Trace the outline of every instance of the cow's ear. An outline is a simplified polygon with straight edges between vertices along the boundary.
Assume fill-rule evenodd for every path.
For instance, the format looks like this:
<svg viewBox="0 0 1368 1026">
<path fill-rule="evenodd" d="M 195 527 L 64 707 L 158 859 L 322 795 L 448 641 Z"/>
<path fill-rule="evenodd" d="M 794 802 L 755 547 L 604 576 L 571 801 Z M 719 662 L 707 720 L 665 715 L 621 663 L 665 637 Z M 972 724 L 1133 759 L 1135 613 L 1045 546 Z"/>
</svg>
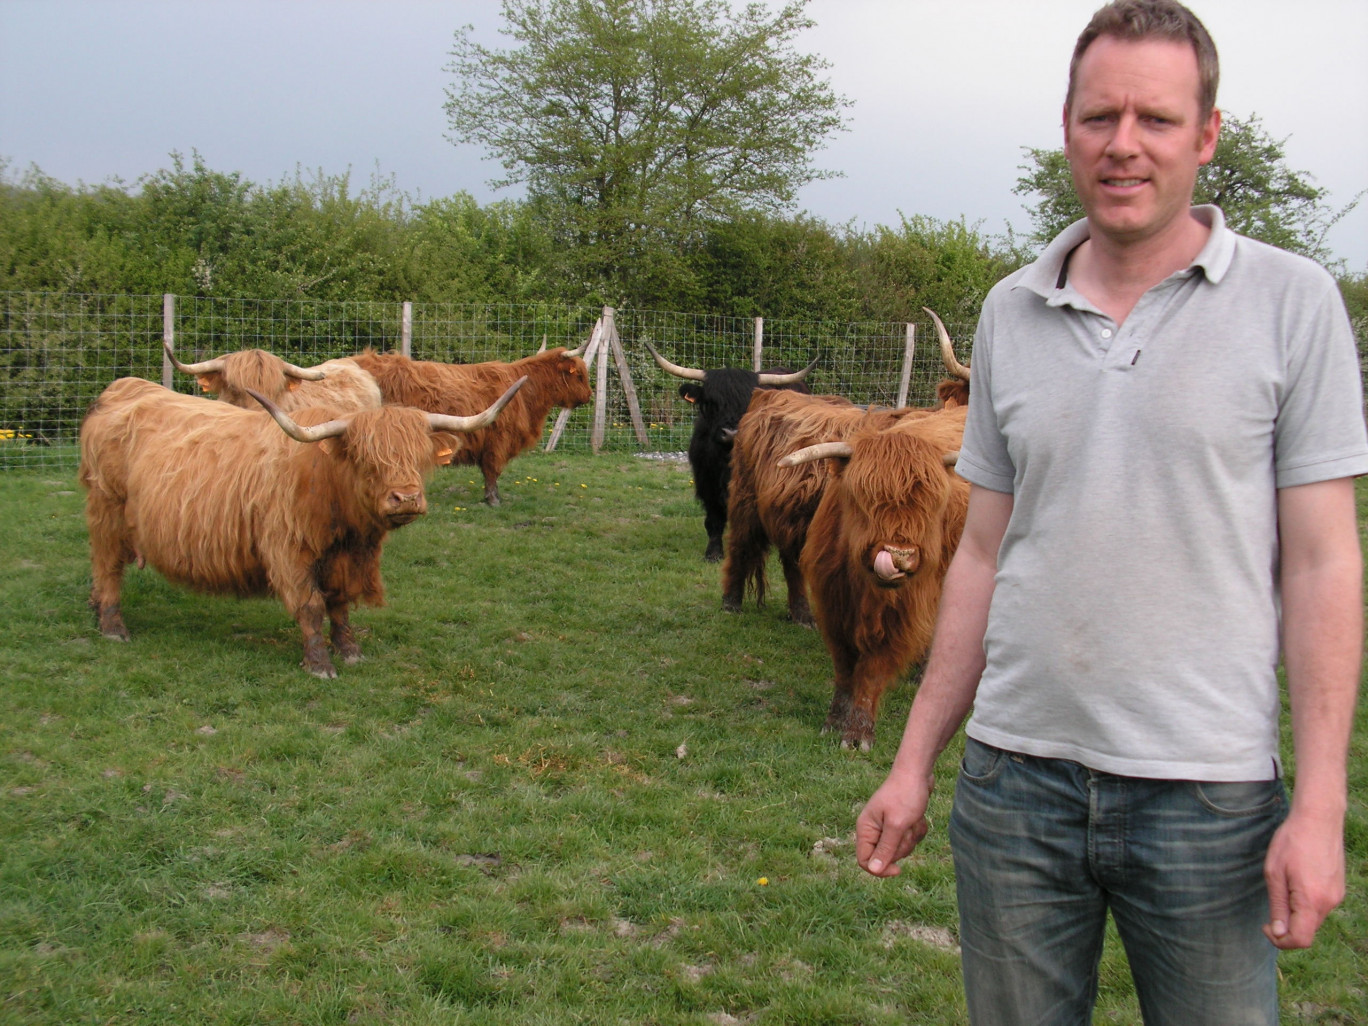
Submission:
<svg viewBox="0 0 1368 1026">
<path fill-rule="evenodd" d="M 434 432 L 432 436 L 433 446 L 433 456 L 435 464 L 439 466 L 450 465 L 461 443 L 455 435 L 447 432 Z"/>
<path fill-rule="evenodd" d="M 298 389 L 301 383 L 299 379 L 290 376 L 287 380 L 287 391 L 294 391 Z"/>
<path fill-rule="evenodd" d="M 197 375 L 197 382 L 201 391 L 207 394 L 216 394 L 222 391 L 223 382 L 221 373 L 216 372 Z"/>
<path fill-rule="evenodd" d="M 316 443 L 324 454 L 329 457 L 336 457 L 343 453 L 344 449 L 344 445 L 341 437 L 323 439 Z"/>
<path fill-rule="evenodd" d="M 686 383 L 679 386 L 679 393 L 682 398 L 691 403 L 696 403 L 702 398 L 702 390 L 701 386 L 695 383 Z"/>
</svg>

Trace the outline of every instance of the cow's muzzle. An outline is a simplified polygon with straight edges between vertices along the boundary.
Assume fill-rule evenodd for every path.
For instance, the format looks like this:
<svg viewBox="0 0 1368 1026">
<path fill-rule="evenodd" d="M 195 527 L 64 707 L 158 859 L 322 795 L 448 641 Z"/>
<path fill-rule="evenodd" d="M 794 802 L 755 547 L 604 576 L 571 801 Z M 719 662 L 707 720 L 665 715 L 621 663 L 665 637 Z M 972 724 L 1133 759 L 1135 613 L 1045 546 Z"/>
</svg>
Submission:
<svg viewBox="0 0 1368 1026">
<path fill-rule="evenodd" d="M 406 492 L 395 490 L 386 497 L 384 508 L 384 516 L 391 526 L 402 526 L 426 514 L 427 508 L 425 495 L 422 491 Z"/>
<path fill-rule="evenodd" d="M 876 553 L 873 564 L 874 573 L 881 581 L 891 584 L 916 571 L 920 565 L 920 551 L 918 547 L 903 548 L 886 545 Z"/>
</svg>

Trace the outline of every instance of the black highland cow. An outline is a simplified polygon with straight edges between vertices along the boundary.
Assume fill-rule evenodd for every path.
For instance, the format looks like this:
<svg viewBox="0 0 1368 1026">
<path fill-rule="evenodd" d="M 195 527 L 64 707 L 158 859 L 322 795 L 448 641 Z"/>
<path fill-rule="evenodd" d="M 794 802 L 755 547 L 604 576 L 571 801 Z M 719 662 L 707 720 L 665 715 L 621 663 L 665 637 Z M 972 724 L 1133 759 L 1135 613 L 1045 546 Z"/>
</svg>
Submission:
<svg viewBox="0 0 1368 1026">
<path fill-rule="evenodd" d="M 816 359 L 801 371 L 793 372 L 780 368 L 757 372 L 740 368 L 704 370 L 681 367 L 663 358 L 650 344 L 645 345 L 662 370 L 686 380 L 679 388 L 680 396 L 696 406 L 695 421 L 688 452 L 697 497 L 704 509 L 704 524 L 708 539 L 705 558 L 710 561 L 719 561 L 723 553 L 723 535 L 726 524 L 732 441 L 741 418 L 746 412 L 753 392 L 757 389 L 787 388 L 802 393 L 811 393 L 803 381 L 816 364 Z"/>
</svg>

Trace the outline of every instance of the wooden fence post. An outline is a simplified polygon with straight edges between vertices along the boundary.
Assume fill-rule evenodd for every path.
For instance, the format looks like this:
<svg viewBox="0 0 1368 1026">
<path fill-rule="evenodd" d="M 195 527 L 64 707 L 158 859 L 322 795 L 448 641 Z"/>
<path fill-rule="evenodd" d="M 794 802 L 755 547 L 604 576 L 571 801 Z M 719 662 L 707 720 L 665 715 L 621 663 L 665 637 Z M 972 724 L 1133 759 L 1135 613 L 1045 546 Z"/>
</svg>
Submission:
<svg viewBox="0 0 1368 1026">
<path fill-rule="evenodd" d="M 174 349 L 175 294 L 163 294 L 163 340 L 165 345 Z M 168 389 L 173 389 L 174 385 L 173 368 L 169 357 L 164 348 L 162 356 L 162 385 Z"/>
<path fill-rule="evenodd" d="M 583 357 L 588 370 L 592 371 L 595 359 L 601 344 L 604 327 L 604 322 L 602 316 L 594 326 Z M 565 426 L 572 411 L 568 409 L 561 409 L 558 415 L 551 434 L 545 446 L 544 452 L 554 451 L 564 430 Z"/>
<path fill-rule="evenodd" d="M 608 359 L 605 352 L 608 335 L 613 329 L 614 309 L 605 305 L 602 312 L 601 322 L 603 327 L 599 343 L 599 355 L 604 356 L 598 363 L 595 393 L 593 423 L 591 431 L 591 449 L 596 454 L 601 450 L 606 430 L 606 416 Z"/>
<path fill-rule="evenodd" d="M 401 331 L 401 351 L 403 356 L 411 358 L 412 338 L 412 301 L 404 301 L 402 308 Z"/>
<path fill-rule="evenodd" d="M 753 364 L 753 370 L 758 373 L 763 369 L 763 333 L 764 317 L 755 317 L 754 323 Z"/>
<path fill-rule="evenodd" d="M 896 407 L 906 406 L 909 391 L 911 370 L 915 346 L 915 325 L 907 322 L 904 358 Z"/>
<path fill-rule="evenodd" d="M 639 404 L 630 371 L 615 323 L 615 312 L 610 308 L 605 308 L 604 314 L 607 325 L 605 331 L 606 340 L 614 358 L 637 439 L 643 448 L 649 447 L 649 438 Z"/>
</svg>

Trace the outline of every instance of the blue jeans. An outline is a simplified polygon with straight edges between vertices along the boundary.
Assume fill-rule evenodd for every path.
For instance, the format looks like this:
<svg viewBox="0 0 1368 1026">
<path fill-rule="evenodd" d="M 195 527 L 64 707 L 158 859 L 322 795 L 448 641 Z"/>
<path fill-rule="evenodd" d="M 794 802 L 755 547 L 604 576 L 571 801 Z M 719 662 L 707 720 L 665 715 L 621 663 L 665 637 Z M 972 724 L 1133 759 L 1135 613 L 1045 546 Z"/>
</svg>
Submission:
<svg viewBox="0 0 1368 1026">
<path fill-rule="evenodd" d="M 967 739 L 949 829 L 955 864 L 965 990 L 971 1021 L 982 1026 L 1083 1026 L 1091 1022 L 1107 913 L 1111 911 L 1128 957 L 1146 1026 L 1227 1026 L 1278 1023 L 1275 949 L 1260 930 L 1269 912 L 1262 865 L 1271 837 L 1286 815 L 1286 793 L 1280 780 L 1233 783 L 1205 783 L 1121 777 L 1093 771 L 1075 762 L 1018 755 Z"/>
</svg>

